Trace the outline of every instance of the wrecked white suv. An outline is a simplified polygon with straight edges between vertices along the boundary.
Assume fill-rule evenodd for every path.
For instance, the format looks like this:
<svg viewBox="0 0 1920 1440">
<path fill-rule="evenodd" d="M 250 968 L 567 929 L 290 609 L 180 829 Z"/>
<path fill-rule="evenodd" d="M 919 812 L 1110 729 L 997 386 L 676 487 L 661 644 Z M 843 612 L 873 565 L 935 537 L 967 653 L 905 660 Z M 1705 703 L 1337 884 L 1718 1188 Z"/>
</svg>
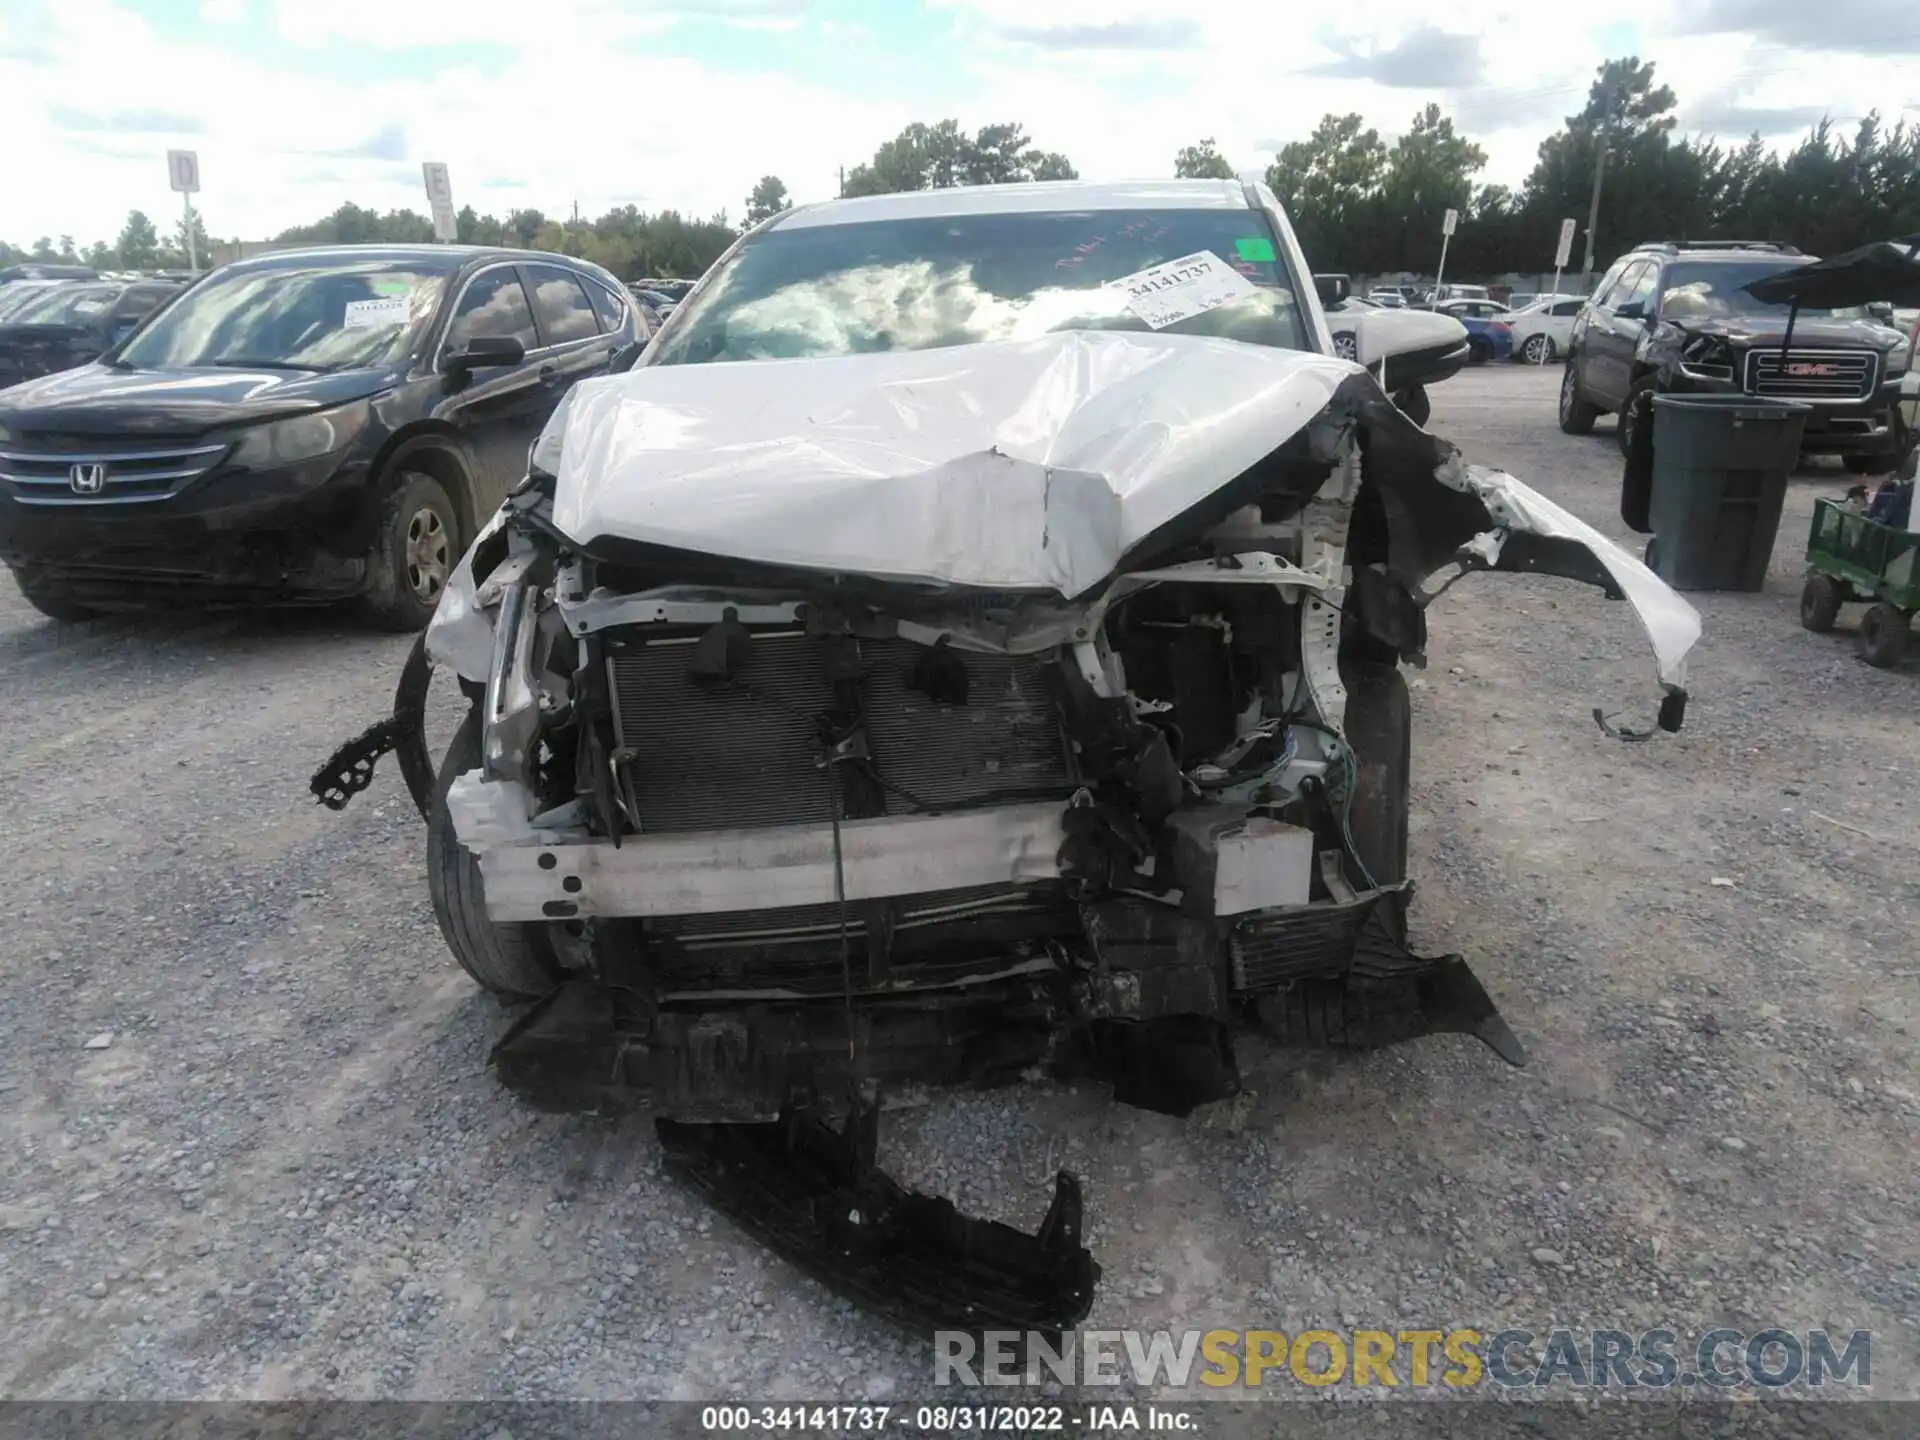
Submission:
<svg viewBox="0 0 1920 1440">
<path fill-rule="evenodd" d="M 1233 1034 L 1254 1027 L 1296 1043 L 1357 1047 L 1463 1030 L 1517 1063 L 1522 1050 L 1463 961 L 1406 948 L 1409 703 L 1400 665 L 1423 661 L 1426 602 L 1465 570 L 1536 571 L 1586 580 L 1635 610 L 1655 649 L 1662 728 L 1678 729 L 1698 616 L 1636 560 L 1512 477 L 1472 466 L 1408 419 L 1361 366 L 1339 359 L 1288 220 L 1264 186 L 1198 181 L 945 190 L 803 206 L 755 228 L 720 261 L 627 373 L 578 384 L 532 451 L 529 477 L 472 546 L 401 678 L 394 715 L 342 749 L 313 785 L 337 809 L 393 748 L 429 824 L 428 883 L 448 946 L 482 987 L 527 1005 L 494 1052 L 502 1078 L 545 1100 L 645 1093 L 671 1159 L 743 1226 L 857 1297 L 915 1321 L 1046 1331 L 1083 1318 L 1099 1271 L 1080 1241 L 1080 1192 L 1062 1172 L 1048 1219 L 1032 1236 L 901 1189 L 873 1166 L 878 1098 L 904 1086 L 1002 1083 L 1047 1070 L 1105 1077 L 1118 1100 L 1176 1114 L 1236 1092 Z M 430 665 L 456 671 L 473 709 L 435 774 L 421 728 Z"/>
</svg>

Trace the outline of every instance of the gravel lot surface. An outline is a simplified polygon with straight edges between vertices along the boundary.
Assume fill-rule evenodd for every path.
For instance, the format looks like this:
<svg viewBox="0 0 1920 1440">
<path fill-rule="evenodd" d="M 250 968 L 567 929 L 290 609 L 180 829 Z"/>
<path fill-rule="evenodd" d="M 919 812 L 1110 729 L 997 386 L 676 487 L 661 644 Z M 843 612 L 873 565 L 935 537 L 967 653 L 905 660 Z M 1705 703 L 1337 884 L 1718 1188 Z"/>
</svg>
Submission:
<svg viewBox="0 0 1920 1440">
<path fill-rule="evenodd" d="M 1472 576 L 1435 606 L 1430 667 L 1416 678 L 1415 940 L 1469 957 L 1534 1057 L 1520 1072 L 1458 1036 L 1313 1068 L 1257 1055 L 1247 1095 L 1181 1122 L 1116 1107 L 1089 1086 L 947 1098 L 893 1115 L 882 1140 L 896 1174 L 1026 1228 L 1045 1211 L 1049 1156 L 1082 1174 L 1103 1281 L 1092 1327 L 1649 1327 L 1871 1327 L 1875 1394 L 1920 1397 L 1920 1206 L 1913 1183 L 1920 1122 L 1920 663 L 1886 674 L 1856 662 L 1848 635 L 1810 636 L 1797 626 L 1798 561 L 1813 497 L 1843 488 L 1831 470 L 1795 480 L 1766 594 L 1695 596 L 1706 619 L 1685 734 L 1631 746 L 1602 736 L 1592 706 L 1649 724 L 1656 696 L 1649 652 L 1627 609 L 1564 581 Z M 925 1398 L 930 1352 L 798 1277 L 664 1177 L 648 1120 L 537 1116 L 507 1097 L 482 1069 L 501 1018 L 445 954 L 425 897 L 421 829 L 393 767 L 341 816 L 312 805 L 305 780 L 336 743 L 384 711 L 407 641 L 359 634 L 332 618 L 44 622 L 0 579 L 0 1035 L 0 1392 L 10 1397 Z M 1568 439 L 1552 423 L 1557 372 L 1499 367 L 1438 386 L 1432 427 L 1620 536 L 1613 436 Z"/>
</svg>

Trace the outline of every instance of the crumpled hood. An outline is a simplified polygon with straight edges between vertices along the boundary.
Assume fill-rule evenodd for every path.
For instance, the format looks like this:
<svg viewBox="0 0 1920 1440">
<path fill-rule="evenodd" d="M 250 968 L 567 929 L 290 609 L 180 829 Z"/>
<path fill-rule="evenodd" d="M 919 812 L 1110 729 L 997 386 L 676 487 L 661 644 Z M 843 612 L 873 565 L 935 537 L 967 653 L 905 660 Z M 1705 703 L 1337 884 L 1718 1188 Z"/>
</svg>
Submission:
<svg viewBox="0 0 1920 1440">
<path fill-rule="evenodd" d="M 1569 576 L 1628 600 L 1652 643 L 1662 685 L 1683 705 L 1687 654 L 1700 635 L 1700 615 L 1631 554 L 1510 475 L 1473 465 L 1395 408 L 1366 371 L 1345 361 L 1206 338 L 1114 332 L 1065 332 L 1036 340 L 829 359 L 647 368 L 577 384 L 535 448 L 536 462 L 554 473 L 553 527 L 588 550 L 617 540 L 762 565 L 883 580 L 1086 596 L 1133 561 L 1151 562 L 1175 524 L 1219 503 L 1236 481 L 1302 433 L 1364 431 L 1367 478 L 1379 494 L 1393 542 L 1390 569 L 1413 590 L 1448 566 Z M 441 604 L 436 655 L 472 597 L 471 551 Z"/>
<path fill-rule="evenodd" d="M 1882 350 L 1892 345 L 1899 333 L 1875 321 L 1824 319 L 1802 315 L 1795 319 L 1792 341 L 1796 347 L 1825 345 Z M 1762 315 L 1733 315 L 1697 318 L 1677 318 L 1667 321 L 1676 329 L 1693 336 L 1712 336 L 1737 346 L 1778 345 L 1785 339 L 1785 318 Z"/>
<path fill-rule="evenodd" d="M 1082 594 L 1114 571 L 1129 549 L 1267 455 L 1315 416 L 1358 367 L 1317 355 L 1185 335 L 1072 331 L 1030 340 L 824 359 L 649 367 L 580 383 L 554 423 L 562 428 L 554 517 L 557 527 L 583 544 L 614 537 L 750 561 L 899 580 Z"/>
</svg>

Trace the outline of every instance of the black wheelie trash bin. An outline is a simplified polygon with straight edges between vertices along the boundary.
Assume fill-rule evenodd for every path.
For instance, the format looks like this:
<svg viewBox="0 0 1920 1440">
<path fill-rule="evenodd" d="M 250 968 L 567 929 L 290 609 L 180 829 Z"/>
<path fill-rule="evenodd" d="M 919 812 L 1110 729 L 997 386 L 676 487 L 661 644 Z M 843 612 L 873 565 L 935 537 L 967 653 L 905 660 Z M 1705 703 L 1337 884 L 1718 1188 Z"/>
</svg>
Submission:
<svg viewBox="0 0 1920 1440">
<path fill-rule="evenodd" d="M 1676 590 L 1762 591 L 1778 528 L 1787 481 L 1797 466 L 1804 423 L 1811 407 L 1803 403 L 1742 395 L 1655 395 L 1648 518 L 1653 535 L 1647 546 L 1646 564 Z"/>
</svg>

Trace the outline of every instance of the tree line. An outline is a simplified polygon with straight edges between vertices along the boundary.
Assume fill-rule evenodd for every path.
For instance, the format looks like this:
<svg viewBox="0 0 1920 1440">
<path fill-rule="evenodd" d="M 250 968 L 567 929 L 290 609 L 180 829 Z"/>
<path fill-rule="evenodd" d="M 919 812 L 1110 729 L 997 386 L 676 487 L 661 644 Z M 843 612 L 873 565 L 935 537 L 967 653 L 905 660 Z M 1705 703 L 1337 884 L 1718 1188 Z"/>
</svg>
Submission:
<svg viewBox="0 0 1920 1440">
<path fill-rule="evenodd" d="M 1540 143 L 1532 172 L 1518 189 L 1480 182 L 1487 156 L 1437 104 L 1426 105 L 1390 144 L 1356 114 L 1326 114 L 1307 137 L 1284 145 L 1263 174 L 1286 208 L 1313 267 L 1359 274 L 1434 271 L 1445 210 L 1461 214 L 1448 254 L 1448 273 L 1460 277 L 1549 271 L 1563 218 L 1574 217 L 1580 232 L 1569 269 L 1580 270 L 1596 173 L 1601 197 L 1593 238 L 1597 267 L 1644 239 L 1709 237 L 1783 240 L 1813 254 L 1832 254 L 1869 240 L 1920 232 L 1920 130 L 1867 115 L 1848 136 L 1824 120 L 1787 152 L 1770 152 L 1757 133 L 1733 147 L 1707 136 L 1676 137 L 1676 97 L 1647 61 L 1625 56 L 1599 66 L 1584 107 Z M 742 231 L 724 211 L 705 219 L 625 205 L 594 218 L 555 219 L 534 208 L 498 216 L 458 211 L 461 243 L 512 245 L 578 255 L 626 279 L 694 277 L 708 267 Z M 840 192 L 852 196 L 967 185 L 1078 178 L 1067 156 L 1036 147 L 1021 124 L 991 124 L 970 133 L 948 119 L 910 125 L 840 177 Z M 134 210 L 116 241 L 76 249 L 72 237 L 42 238 L 25 250 L 0 242 L 0 264 L 31 260 L 89 263 L 101 269 L 184 266 L 190 225 L 203 262 L 209 251 L 200 217 L 189 213 L 164 240 L 151 219 Z M 279 243 L 427 242 L 433 239 L 431 219 L 409 207 L 379 212 L 346 202 L 330 215 L 272 237 Z M 1210 138 L 1176 151 L 1176 176 L 1234 178 L 1237 169 Z M 749 227 L 792 203 L 783 181 L 768 174 L 751 189 L 742 214 Z"/>
<path fill-rule="evenodd" d="M 1265 177 L 1285 205 L 1314 268 L 1364 274 L 1404 271 L 1431 274 L 1437 262 L 1444 211 L 1455 208 L 1461 217 L 1448 251 L 1448 273 L 1462 277 L 1550 271 L 1563 219 L 1575 218 L 1578 234 L 1569 269 L 1581 270 L 1597 174 L 1600 206 L 1593 230 L 1594 264 L 1601 269 L 1634 244 L 1657 239 L 1776 240 L 1827 256 L 1863 243 L 1920 231 L 1920 128 L 1885 126 L 1877 112 L 1866 115 L 1848 137 L 1825 119 L 1785 153 L 1769 151 L 1757 133 L 1731 147 L 1710 136 L 1676 137 L 1675 92 L 1656 81 L 1654 64 L 1628 56 L 1599 66 L 1583 109 L 1540 143 L 1534 168 L 1518 191 L 1477 181 L 1487 157 L 1436 105 L 1426 106 L 1390 147 L 1356 115 L 1326 115 L 1308 138 L 1283 147 Z M 1214 174 L 1226 168 L 1209 141 L 1178 153 L 1178 173 Z"/>
</svg>

